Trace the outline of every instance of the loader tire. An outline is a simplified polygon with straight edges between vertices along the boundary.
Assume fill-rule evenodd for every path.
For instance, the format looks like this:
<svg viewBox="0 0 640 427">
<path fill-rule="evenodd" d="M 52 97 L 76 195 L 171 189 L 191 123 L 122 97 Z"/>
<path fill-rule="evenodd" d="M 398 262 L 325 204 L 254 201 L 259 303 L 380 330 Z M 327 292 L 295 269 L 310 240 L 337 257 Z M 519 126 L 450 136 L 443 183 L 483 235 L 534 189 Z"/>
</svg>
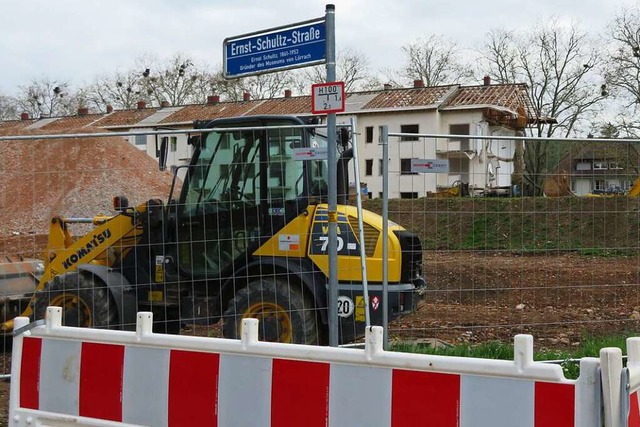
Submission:
<svg viewBox="0 0 640 427">
<path fill-rule="evenodd" d="M 66 326 L 108 328 L 117 325 L 118 319 L 117 309 L 106 285 L 90 274 L 84 273 L 72 272 L 57 276 L 47 283 L 43 289 L 37 292 L 33 309 L 35 319 L 44 319 L 48 306 L 58 306 L 63 308 L 62 315 L 62 323 Z"/>
<path fill-rule="evenodd" d="M 246 287 L 238 291 L 230 301 L 228 307 L 223 317 L 223 335 L 226 338 L 236 339 L 240 337 L 242 318 L 257 318 L 259 322 L 259 341 L 280 342 L 312 345 L 321 343 L 322 337 L 319 327 L 320 323 L 318 319 L 311 295 L 304 296 L 298 286 L 291 286 L 286 283 L 276 280 L 267 280 L 263 279 L 252 282 Z"/>
</svg>

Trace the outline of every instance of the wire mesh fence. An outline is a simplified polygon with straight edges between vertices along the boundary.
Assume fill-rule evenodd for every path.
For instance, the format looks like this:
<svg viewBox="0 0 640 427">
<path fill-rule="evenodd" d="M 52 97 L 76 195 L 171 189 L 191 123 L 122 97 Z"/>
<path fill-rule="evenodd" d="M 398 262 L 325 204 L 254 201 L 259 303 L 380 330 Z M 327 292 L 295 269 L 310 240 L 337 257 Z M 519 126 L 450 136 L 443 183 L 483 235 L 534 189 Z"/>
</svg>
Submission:
<svg viewBox="0 0 640 427">
<path fill-rule="evenodd" d="M 0 141 L 3 157 L 0 199 L 2 203 L 0 281 L 6 333 L 14 316 L 25 313 L 35 319 L 49 303 L 65 307 L 65 323 L 99 327 L 134 327 L 136 310 L 153 310 L 158 332 L 237 337 L 239 318 L 249 316 L 261 319 L 261 339 L 327 344 L 327 225 L 331 215 L 326 206 L 327 186 L 326 140 L 322 129 L 279 122 L 264 128 L 253 123 L 251 129 L 238 126 L 144 137 L 94 136 Z M 381 323 L 383 264 L 389 270 L 390 340 L 437 339 L 453 343 L 499 340 L 510 342 L 515 333 L 532 333 L 542 347 L 568 347 L 592 335 L 632 334 L 640 327 L 638 221 L 638 141 L 568 140 L 549 141 L 504 137 L 426 136 L 418 134 L 391 134 L 389 141 L 389 188 L 390 248 L 388 261 L 381 258 L 382 220 L 382 164 L 381 148 L 365 128 L 358 132 L 361 178 L 354 177 L 348 146 L 341 146 L 340 206 L 337 211 L 340 330 L 343 344 L 360 338 L 365 325 L 359 244 L 365 246 L 372 324 Z M 365 211 L 364 241 L 359 240 L 353 191 L 356 185 L 362 187 Z M 444 165 L 446 172 L 422 173 L 428 163 Z M 167 169 L 160 172 L 156 153 L 167 160 Z M 420 276 L 427 280 L 426 292 L 417 292 Z M 114 210 L 113 196 L 127 196 L 117 200 L 121 210 Z"/>
<path fill-rule="evenodd" d="M 424 305 L 415 313 L 391 325 L 390 337 L 402 340 L 435 338 L 454 343 L 472 343 L 496 340 L 506 341 L 516 333 L 532 333 L 541 348 L 567 348 L 578 344 L 587 337 L 632 335 L 640 326 L 638 231 L 639 189 L 637 140 L 560 139 L 554 140 L 502 136 L 470 137 L 451 135 L 438 137 L 403 134 L 389 134 L 390 219 L 416 232 L 421 239 L 424 251 L 424 273 L 429 286 Z M 367 166 L 379 162 L 378 148 L 371 144 L 363 159 Z M 424 173 L 424 164 L 444 162 L 449 173 Z M 369 166 L 368 173 L 375 181 L 377 171 Z M 367 208 L 378 205 L 374 196 Z"/>
</svg>

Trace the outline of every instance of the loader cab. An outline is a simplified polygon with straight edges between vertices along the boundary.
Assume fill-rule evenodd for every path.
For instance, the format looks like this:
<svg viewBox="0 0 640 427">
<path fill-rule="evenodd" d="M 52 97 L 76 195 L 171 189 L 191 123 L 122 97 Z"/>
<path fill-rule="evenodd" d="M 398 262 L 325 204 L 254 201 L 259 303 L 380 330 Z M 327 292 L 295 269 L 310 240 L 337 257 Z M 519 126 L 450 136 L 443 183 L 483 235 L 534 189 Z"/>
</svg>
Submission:
<svg viewBox="0 0 640 427">
<path fill-rule="evenodd" d="M 244 262 L 257 247 L 305 209 L 311 200 L 326 201 L 328 170 L 326 160 L 310 161 L 295 160 L 295 149 L 314 146 L 326 147 L 326 138 L 307 129 L 290 127 L 306 123 L 295 117 L 252 117 L 217 120 L 195 124 L 203 133 L 194 148 L 194 154 L 183 185 L 177 209 L 178 262 L 182 274 L 209 279 L 228 277 L 235 264 Z"/>
</svg>

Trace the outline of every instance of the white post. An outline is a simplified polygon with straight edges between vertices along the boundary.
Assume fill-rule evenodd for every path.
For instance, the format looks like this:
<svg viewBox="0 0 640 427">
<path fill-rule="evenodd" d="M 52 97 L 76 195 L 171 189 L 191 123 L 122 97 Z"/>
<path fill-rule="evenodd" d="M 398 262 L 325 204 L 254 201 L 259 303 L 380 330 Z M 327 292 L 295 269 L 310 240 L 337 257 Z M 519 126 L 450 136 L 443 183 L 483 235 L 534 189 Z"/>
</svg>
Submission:
<svg viewBox="0 0 640 427">
<path fill-rule="evenodd" d="M 621 379 L 623 366 L 622 363 L 622 351 L 618 348 L 604 348 L 600 350 L 600 357 L 604 414 L 604 423 L 605 427 L 622 427 L 621 412 L 622 403 L 621 398 Z"/>
<path fill-rule="evenodd" d="M 366 252 L 364 236 L 363 219 L 361 194 L 360 183 L 360 173 L 359 164 L 358 147 L 355 129 L 355 122 L 354 118 L 351 118 L 350 123 L 352 134 L 352 141 L 354 157 L 354 170 L 356 186 L 356 200 L 358 223 L 358 237 L 360 244 L 360 252 L 363 292 L 363 296 L 365 304 L 365 323 L 367 327 L 371 325 L 370 321 L 369 302 L 368 284 L 366 262 Z"/>
</svg>

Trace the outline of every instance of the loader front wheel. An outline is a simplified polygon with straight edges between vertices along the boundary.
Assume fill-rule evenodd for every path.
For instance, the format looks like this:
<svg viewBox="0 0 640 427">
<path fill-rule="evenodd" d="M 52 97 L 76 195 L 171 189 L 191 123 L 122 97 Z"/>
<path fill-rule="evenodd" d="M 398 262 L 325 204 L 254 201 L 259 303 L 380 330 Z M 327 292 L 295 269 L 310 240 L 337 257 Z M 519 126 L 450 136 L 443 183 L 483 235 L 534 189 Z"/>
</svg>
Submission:
<svg viewBox="0 0 640 427">
<path fill-rule="evenodd" d="M 44 288 L 36 293 L 34 305 L 34 319 L 44 319 L 47 306 L 57 306 L 62 308 L 62 323 L 66 326 L 106 328 L 117 324 L 117 310 L 107 287 L 92 275 L 85 273 L 72 272 L 57 276 L 47 283 Z"/>
<path fill-rule="evenodd" d="M 305 344 L 320 344 L 321 338 L 319 324 L 311 295 L 303 295 L 300 288 L 277 280 L 273 281 L 262 279 L 251 283 L 246 287 L 238 291 L 231 300 L 223 318 L 223 334 L 225 338 L 238 339 L 240 335 L 242 319 L 247 318 L 257 318 L 259 322 L 259 340 L 263 341 Z"/>
</svg>

